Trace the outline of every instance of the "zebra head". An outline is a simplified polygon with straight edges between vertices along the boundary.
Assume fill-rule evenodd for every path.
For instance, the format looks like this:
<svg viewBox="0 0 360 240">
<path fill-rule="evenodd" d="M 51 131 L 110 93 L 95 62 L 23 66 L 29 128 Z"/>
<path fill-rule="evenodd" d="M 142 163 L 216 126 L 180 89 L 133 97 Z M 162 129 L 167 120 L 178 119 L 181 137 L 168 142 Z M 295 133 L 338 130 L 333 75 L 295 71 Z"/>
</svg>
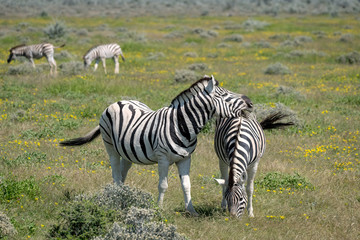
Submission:
<svg viewBox="0 0 360 240">
<path fill-rule="evenodd" d="M 10 52 L 9 56 L 7 60 L 8 63 L 12 62 L 11 61 L 16 59 L 16 54 L 19 54 L 17 50 L 16 52 L 17 49 L 25 46 L 25 44 L 21 44 L 11 48 L 9 51 Z"/>
<path fill-rule="evenodd" d="M 88 55 L 84 55 L 83 57 L 84 63 L 84 67 L 85 69 L 89 67 L 92 61 L 92 60 Z"/>
<path fill-rule="evenodd" d="M 216 84 L 216 87 L 214 95 L 215 109 L 216 107 L 215 116 L 218 117 L 222 118 L 229 117 L 240 117 L 242 114 L 243 110 L 252 110 L 253 105 L 250 99 L 246 96 L 242 94 L 240 94 L 234 93 L 225 89 L 221 87 Z"/>
<path fill-rule="evenodd" d="M 230 215 L 235 217 L 240 218 L 244 212 L 245 208 L 247 204 L 247 196 L 245 188 L 246 172 L 244 172 L 238 178 L 238 180 L 233 181 L 230 173 L 229 182 L 224 193 L 224 197 L 226 201 L 228 210 L 230 214 Z M 223 185 L 225 184 L 225 180 L 221 179 L 215 179 L 219 184 Z"/>
</svg>

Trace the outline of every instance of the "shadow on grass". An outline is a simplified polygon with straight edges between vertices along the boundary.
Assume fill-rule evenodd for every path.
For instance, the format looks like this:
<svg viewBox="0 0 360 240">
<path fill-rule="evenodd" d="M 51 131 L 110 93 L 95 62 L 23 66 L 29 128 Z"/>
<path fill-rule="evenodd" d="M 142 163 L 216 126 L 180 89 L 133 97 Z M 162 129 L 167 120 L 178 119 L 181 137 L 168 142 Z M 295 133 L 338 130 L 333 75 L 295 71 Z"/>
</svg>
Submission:
<svg viewBox="0 0 360 240">
<path fill-rule="evenodd" d="M 216 206 L 212 204 L 204 204 L 200 205 L 196 205 L 195 209 L 199 215 L 198 217 L 201 218 L 207 218 L 223 216 L 227 215 L 227 212 L 220 207 Z M 178 207 L 179 208 L 175 208 L 175 211 L 185 217 L 192 217 L 190 213 L 184 210 L 184 208 Z"/>
</svg>

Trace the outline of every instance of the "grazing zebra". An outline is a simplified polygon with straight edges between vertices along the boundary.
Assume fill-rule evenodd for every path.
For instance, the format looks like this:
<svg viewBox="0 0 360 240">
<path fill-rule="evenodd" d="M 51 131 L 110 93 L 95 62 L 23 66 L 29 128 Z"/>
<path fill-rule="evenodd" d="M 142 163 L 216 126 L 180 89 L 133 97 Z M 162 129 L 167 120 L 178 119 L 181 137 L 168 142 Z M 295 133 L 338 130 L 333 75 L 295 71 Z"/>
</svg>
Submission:
<svg viewBox="0 0 360 240">
<path fill-rule="evenodd" d="M 197 215 L 191 201 L 189 175 L 191 159 L 191 154 L 195 149 L 197 142 L 197 135 L 207 122 L 215 115 L 221 117 L 241 116 L 242 110 L 251 108 L 252 104 L 249 98 L 243 95 L 236 94 L 218 86 L 218 82 L 212 77 L 205 76 L 173 99 L 170 106 L 154 111 L 144 104 L 137 101 L 121 101 L 111 104 L 101 115 L 99 125 L 84 137 L 61 142 L 61 145 L 68 146 L 82 145 L 91 141 L 101 134 L 105 147 L 110 158 L 113 179 L 115 183 L 124 182 L 132 163 L 141 164 L 158 164 L 159 180 L 158 188 L 159 192 L 158 203 L 162 205 L 164 194 L 168 187 L 167 179 L 169 166 L 175 162 L 179 173 L 185 201 L 186 210 L 192 214 Z"/>
<path fill-rule="evenodd" d="M 224 210 L 227 204 L 229 212 L 232 216 L 241 217 L 246 205 L 250 217 L 254 216 L 253 212 L 252 201 L 254 186 L 254 179 L 260 159 L 264 153 L 266 144 L 263 129 L 278 128 L 295 124 L 293 122 L 281 123 L 274 123 L 288 116 L 278 112 L 268 116 L 259 124 L 254 113 L 250 113 L 247 117 L 227 118 L 218 118 L 216 124 L 216 130 L 214 144 L 216 153 L 219 158 L 219 165 L 221 173 L 221 179 L 214 179 L 223 186 L 223 197 L 221 205 Z M 245 193 L 245 181 L 247 181 L 246 188 Z"/>
<path fill-rule="evenodd" d="M 32 64 L 33 68 L 35 68 L 35 64 L 33 59 L 39 59 L 45 56 L 50 66 L 50 74 L 57 74 L 57 68 L 56 63 L 54 57 L 54 48 L 60 48 L 65 46 L 65 44 L 62 45 L 58 47 L 54 47 L 52 44 L 48 43 L 42 43 L 40 44 L 32 45 L 28 45 L 28 46 L 24 44 L 13 47 L 9 50 L 10 52 L 7 62 L 9 63 L 13 60 L 15 60 L 17 56 L 23 56 L 27 58 Z"/>
<path fill-rule="evenodd" d="M 106 74 L 107 73 L 106 68 L 106 64 L 105 59 L 108 58 L 113 58 L 115 65 L 115 74 L 119 73 L 119 63 L 118 59 L 119 55 L 121 56 L 123 61 L 125 61 L 125 58 L 119 45 L 115 43 L 110 44 L 100 45 L 95 46 L 88 50 L 86 54 L 83 56 L 84 64 L 85 68 L 89 67 L 92 61 L 95 60 L 94 72 L 97 68 L 99 62 L 101 59 L 105 73 Z"/>
</svg>

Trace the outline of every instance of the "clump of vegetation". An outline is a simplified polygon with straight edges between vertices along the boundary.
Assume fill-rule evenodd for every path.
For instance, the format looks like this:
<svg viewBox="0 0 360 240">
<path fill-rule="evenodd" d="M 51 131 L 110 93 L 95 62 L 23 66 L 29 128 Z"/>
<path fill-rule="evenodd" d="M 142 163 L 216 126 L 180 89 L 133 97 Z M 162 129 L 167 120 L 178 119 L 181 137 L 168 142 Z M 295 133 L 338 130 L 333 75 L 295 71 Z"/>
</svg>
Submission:
<svg viewBox="0 0 360 240">
<path fill-rule="evenodd" d="M 293 124 L 298 126 L 301 125 L 301 121 L 298 117 L 296 113 L 291 109 L 285 105 L 281 103 L 275 103 L 274 105 L 258 104 L 254 104 L 253 111 L 254 112 L 256 116 L 258 121 L 260 122 L 268 116 L 276 113 L 280 113 L 284 115 L 288 116 L 286 121 L 289 121 L 295 123 Z"/>
<path fill-rule="evenodd" d="M 348 54 L 339 56 L 336 60 L 338 62 L 344 64 L 356 64 L 360 63 L 360 53 L 356 51 L 349 53 Z"/>
<path fill-rule="evenodd" d="M 22 196 L 20 195 L 25 195 L 29 197 L 30 198 L 34 198 L 40 194 L 40 188 L 38 182 L 32 177 L 23 180 L 19 180 L 15 177 L 8 177 L 10 178 L 5 178 L 1 180 L 0 185 L 0 202 L 7 201 L 7 200 L 11 201 L 12 200 L 18 199 Z"/>
<path fill-rule="evenodd" d="M 276 97 L 283 96 L 287 96 L 295 98 L 297 100 L 301 101 L 305 100 L 305 96 L 299 92 L 290 87 L 284 86 L 279 86 L 276 91 L 275 95 Z"/>
<path fill-rule="evenodd" d="M 66 27 L 64 23 L 60 22 L 55 22 L 57 23 L 47 26 L 44 30 L 45 35 L 50 39 L 58 39 L 64 37 L 66 33 Z"/>
<path fill-rule="evenodd" d="M 204 63 L 195 63 L 190 65 L 189 64 L 188 69 L 189 69 L 193 71 L 203 71 L 207 69 L 209 67 Z"/>
<path fill-rule="evenodd" d="M 103 190 L 94 194 L 84 194 L 77 197 L 60 211 L 58 218 L 59 222 L 51 227 L 49 234 L 50 237 L 64 239 L 72 238 L 87 239 L 93 238 L 98 240 L 103 239 L 186 239 L 176 232 L 176 228 L 171 225 L 168 226 L 155 220 L 161 218 L 160 214 L 155 204 L 151 194 L 122 184 L 120 185 L 107 184 Z"/>
<path fill-rule="evenodd" d="M 264 21 L 260 21 L 251 19 L 249 19 L 247 20 L 242 23 L 242 27 L 247 30 L 260 30 L 266 27 L 267 26 L 271 25 L 270 24 Z"/>
<path fill-rule="evenodd" d="M 281 75 L 290 74 L 291 72 L 288 67 L 278 62 L 277 63 L 269 65 L 265 70 L 264 72 L 265 74 L 274 75 Z"/>
<path fill-rule="evenodd" d="M 139 208 L 131 207 L 125 218 L 124 223 L 114 223 L 112 229 L 103 237 L 97 237 L 93 240 L 118 239 L 170 239 L 179 240 L 186 239 L 185 237 L 176 232 L 176 227 L 173 225 L 167 225 L 161 222 L 152 222 L 155 215 L 153 210 L 149 209 L 143 209 Z"/>
<path fill-rule="evenodd" d="M 342 34 L 339 39 L 340 42 L 348 43 L 353 41 L 354 37 L 354 35 L 349 33 L 345 34 Z"/>
<path fill-rule="evenodd" d="M 59 215 L 58 219 L 58 223 L 52 226 L 49 232 L 49 236 L 52 238 L 68 239 L 71 238 L 76 237 L 80 239 L 89 239 L 95 236 L 105 234 L 107 229 L 108 225 L 120 218 L 119 213 L 113 210 L 102 207 L 91 201 L 75 201 L 70 203 L 62 209 Z"/>
<path fill-rule="evenodd" d="M 29 63 L 25 63 L 23 64 L 10 66 L 8 69 L 7 74 L 12 75 L 26 75 L 31 73 L 35 71 L 31 64 Z"/>
<path fill-rule="evenodd" d="M 296 36 L 294 40 L 298 42 L 303 43 L 311 42 L 313 41 L 311 37 L 309 36 L 298 36 L 297 38 Z"/>
<path fill-rule="evenodd" d="M 280 44 L 279 47 L 297 47 L 302 45 L 302 43 L 296 40 L 286 40 Z"/>
<path fill-rule="evenodd" d="M 304 177 L 297 173 L 294 173 L 294 175 L 276 172 L 268 172 L 262 179 L 258 180 L 255 181 L 255 183 L 258 187 L 271 190 L 275 190 L 281 188 L 302 189 L 306 189 L 313 190 L 314 186 Z"/>
<path fill-rule="evenodd" d="M 149 60 L 157 60 L 163 58 L 165 58 L 165 54 L 163 52 L 159 52 L 153 53 L 151 52 L 147 58 Z"/>
<path fill-rule="evenodd" d="M 231 45 L 226 43 L 222 43 L 224 42 L 220 43 L 216 46 L 219 48 L 231 48 Z"/>
<path fill-rule="evenodd" d="M 90 197 L 85 195 L 80 196 L 80 200 L 82 198 L 86 199 L 90 199 L 94 202 L 100 206 L 104 206 L 111 209 L 118 210 L 118 211 L 130 208 L 131 206 L 141 208 L 154 208 L 155 204 L 151 195 L 151 194 L 135 188 L 130 188 L 129 186 L 122 184 L 121 185 L 107 184 L 103 190 Z"/>
<path fill-rule="evenodd" d="M 82 62 L 78 61 L 72 61 L 70 62 L 65 62 L 59 65 L 59 68 L 63 74 L 74 75 L 80 74 L 84 69 L 84 64 Z"/>
<path fill-rule="evenodd" d="M 294 50 L 290 52 L 287 56 L 292 57 L 299 57 L 312 56 L 325 57 L 326 55 L 327 54 L 321 51 L 311 50 Z"/>
<path fill-rule="evenodd" d="M 59 53 L 55 53 L 54 56 L 55 59 L 72 59 L 73 57 L 73 55 L 67 51 L 65 50 L 63 50 Z"/>
<path fill-rule="evenodd" d="M 238 42 L 242 42 L 243 40 L 243 36 L 239 34 L 231 34 L 233 35 L 226 36 L 224 39 L 224 41 Z"/>
<path fill-rule="evenodd" d="M 271 44 L 269 42 L 262 40 L 254 44 L 259 48 L 271 48 Z"/>
<path fill-rule="evenodd" d="M 176 70 L 175 72 L 175 76 L 174 78 L 175 82 L 194 82 L 199 79 L 200 76 L 195 72 L 191 70 L 186 69 L 182 69 L 180 70 Z"/>
<path fill-rule="evenodd" d="M 195 52 L 188 52 L 184 53 L 184 56 L 187 57 L 194 58 L 198 57 L 198 54 Z"/>
<path fill-rule="evenodd" d="M 4 213 L 0 212 L 0 238 L 3 238 L 12 236 L 17 234 L 17 232 L 10 220 Z"/>
</svg>

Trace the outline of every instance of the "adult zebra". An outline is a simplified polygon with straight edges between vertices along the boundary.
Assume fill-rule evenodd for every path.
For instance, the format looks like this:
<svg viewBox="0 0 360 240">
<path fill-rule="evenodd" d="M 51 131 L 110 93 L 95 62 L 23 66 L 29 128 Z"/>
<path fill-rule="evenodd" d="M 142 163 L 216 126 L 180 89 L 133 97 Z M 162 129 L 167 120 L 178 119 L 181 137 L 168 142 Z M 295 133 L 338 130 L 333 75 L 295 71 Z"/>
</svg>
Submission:
<svg viewBox="0 0 360 240">
<path fill-rule="evenodd" d="M 105 73 L 106 74 L 107 73 L 106 68 L 106 58 L 113 58 L 115 65 L 115 74 L 119 73 L 119 63 L 118 59 L 119 55 L 121 56 L 123 61 L 125 61 L 125 58 L 119 45 L 115 43 L 110 44 L 98 45 L 89 49 L 87 52 L 83 57 L 84 63 L 85 68 L 86 68 L 90 66 L 92 61 L 95 60 L 94 72 L 97 68 L 99 62 L 101 59 Z"/>
<path fill-rule="evenodd" d="M 68 146 L 81 145 L 91 141 L 101 134 L 105 147 L 110 158 L 113 179 L 115 183 L 124 182 L 132 163 L 143 164 L 158 164 L 159 180 L 158 188 L 159 192 L 158 203 L 162 205 L 164 194 L 168 187 L 167 179 L 169 166 L 175 162 L 178 169 L 184 194 L 186 210 L 192 214 L 197 215 L 191 201 L 189 172 L 191 160 L 191 154 L 195 149 L 197 142 L 197 136 L 208 120 L 215 115 L 221 117 L 235 117 L 241 115 L 241 111 L 253 107 L 250 99 L 243 95 L 236 94 L 218 86 L 218 82 L 212 77 L 205 76 L 173 99 L 170 106 L 153 111 L 143 103 L 136 101 L 121 101 L 114 103 L 107 108 L 101 116 L 99 125 L 84 137 L 61 142 L 61 145 Z"/>
<path fill-rule="evenodd" d="M 254 216 L 253 212 L 252 201 L 254 186 L 254 180 L 260 158 L 263 156 L 266 144 L 263 130 L 276 128 L 280 128 L 285 126 L 294 125 L 294 122 L 280 123 L 275 123 L 288 116 L 278 112 L 268 116 L 259 124 L 254 113 L 249 113 L 246 117 L 228 118 L 218 118 L 216 124 L 216 128 L 214 144 L 215 150 L 219 160 L 219 164 L 221 175 L 221 179 L 215 179 L 219 184 L 223 186 L 223 197 L 221 205 L 224 210 L 227 206 L 231 216 L 241 217 L 246 206 L 250 217 Z M 246 183 L 246 191 L 245 190 L 245 181 Z"/>
<path fill-rule="evenodd" d="M 15 60 L 17 56 L 23 56 L 27 58 L 32 64 L 33 68 L 35 68 L 35 64 L 33 59 L 39 59 L 45 56 L 50 66 L 50 73 L 51 75 L 55 74 L 56 76 L 57 72 L 57 68 L 56 63 L 54 57 L 54 48 L 60 48 L 65 46 L 65 44 L 62 45 L 58 47 L 54 47 L 52 44 L 48 43 L 40 43 L 42 44 L 28 45 L 28 46 L 24 44 L 15 46 L 10 49 L 9 51 L 10 53 L 8 58 L 7 61 L 9 63 L 13 60 Z"/>
</svg>

